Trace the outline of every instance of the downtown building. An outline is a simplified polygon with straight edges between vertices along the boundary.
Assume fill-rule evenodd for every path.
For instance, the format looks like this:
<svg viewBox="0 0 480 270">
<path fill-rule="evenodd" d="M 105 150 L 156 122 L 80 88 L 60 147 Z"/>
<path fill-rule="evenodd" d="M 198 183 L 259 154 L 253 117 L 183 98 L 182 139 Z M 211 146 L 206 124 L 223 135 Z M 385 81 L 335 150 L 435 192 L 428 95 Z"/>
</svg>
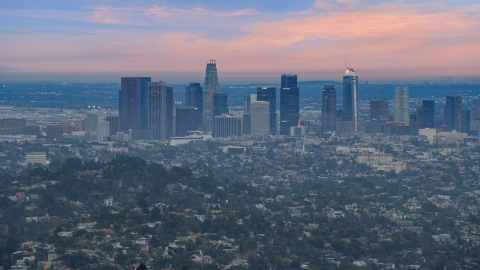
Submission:
<svg viewBox="0 0 480 270">
<path fill-rule="evenodd" d="M 276 88 L 274 87 L 258 87 L 257 89 L 256 100 L 258 101 L 262 101 L 269 102 L 269 126 L 270 134 L 272 135 L 276 135 L 277 131 L 277 126 L 276 128 L 277 123 L 276 112 Z"/>
<path fill-rule="evenodd" d="M 250 103 L 251 119 L 250 134 L 255 135 L 270 135 L 270 125 L 268 125 L 271 116 L 270 111 L 270 103 L 267 101 L 259 101 L 257 100 Z"/>
<path fill-rule="evenodd" d="M 376 99 L 370 101 L 370 120 L 386 120 L 389 118 L 388 105 L 388 101 L 384 99 Z"/>
<path fill-rule="evenodd" d="M 287 74 L 283 74 L 281 77 L 280 100 L 280 135 L 290 136 L 290 129 L 292 126 L 296 126 L 299 120 L 299 89 L 297 85 L 297 75 Z"/>
<path fill-rule="evenodd" d="M 204 103 L 203 98 L 203 89 L 200 83 L 190 83 L 189 86 L 185 87 L 185 106 L 191 106 L 197 108 L 197 113 L 202 117 L 198 117 L 198 127 L 201 127 L 203 122 L 203 107 Z"/>
<path fill-rule="evenodd" d="M 358 85 L 358 76 L 355 75 L 355 71 L 351 68 L 346 68 L 345 74 L 343 77 L 343 102 L 342 121 L 337 121 L 336 133 L 339 135 L 347 133 L 355 133 L 359 132 L 358 113 L 358 97 L 357 93 Z"/>
<path fill-rule="evenodd" d="M 419 124 L 419 128 L 434 128 L 435 126 L 434 118 L 435 116 L 435 104 L 434 100 L 424 100 L 422 101 L 422 105 L 421 107 L 417 109 L 417 120 Z"/>
<path fill-rule="evenodd" d="M 326 132 L 332 132 L 336 131 L 336 91 L 334 85 L 325 85 L 322 94 L 322 135 Z"/>
<path fill-rule="evenodd" d="M 410 125 L 409 100 L 409 88 L 404 86 L 400 87 L 398 86 L 394 88 L 394 114 L 393 121 L 397 123 L 404 123 L 405 127 Z"/>
<path fill-rule="evenodd" d="M 175 136 L 187 136 L 189 131 L 195 131 L 199 129 L 199 120 L 201 117 L 200 111 L 197 107 L 193 106 L 177 106 L 176 109 Z"/>
<path fill-rule="evenodd" d="M 230 114 L 223 114 L 225 115 L 215 116 L 214 128 L 215 126 L 214 132 L 213 134 L 214 138 L 227 138 L 233 136 L 241 136 L 242 134 L 242 122 L 241 118 L 234 116 Z"/>
<path fill-rule="evenodd" d="M 146 130 L 148 127 L 148 85 L 151 81 L 151 77 L 121 77 L 121 89 L 119 92 L 119 106 L 120 128 L 121 131 L 127 131 L 131 130 L 135 131 Z"/>
<path fill-rule="evenodd" d="M 173 136 L 173 87 L 167 87 L 165 82 L 159 82 L 153 82 L 148 84 L 148 129 L 150 132 L 152 139 L 157 140 L 165 140 Z"/>
<path fill-rule="evenodd" d="M 461 128 L 462 120 L 462 96 L 448 96 L 447 95 L 446 100 L 444 115 L 444 120 L 446 128 L 446 131 L 451 131 L 455 130 L 459 132 L 463 129 Z"/>
<path fill-rule="evenodd" d="M 209 60 L 207 63 L 205 80 L 204 87 L 204 96 L 203 103 L 204 101 L 203 110 L 203 127 L 205 132 L 214 132 L 215 117 L 214 112 L 214 99 L 215 94 L 219 92 L 219 86 L 217 73 L 216 60 Z"/>
</svg>

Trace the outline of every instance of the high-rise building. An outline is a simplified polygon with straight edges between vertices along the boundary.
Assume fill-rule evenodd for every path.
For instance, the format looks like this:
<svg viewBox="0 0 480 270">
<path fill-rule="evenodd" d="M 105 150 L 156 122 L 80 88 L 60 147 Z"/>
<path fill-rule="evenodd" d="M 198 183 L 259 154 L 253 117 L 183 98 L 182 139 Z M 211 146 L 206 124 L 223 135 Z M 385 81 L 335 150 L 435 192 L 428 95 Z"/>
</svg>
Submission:
<svg viewBox="0 0 480 270">
<path fill-rule="evenodd" d="M 371 100 L 370 103 L 370 120 L 378 120 L 382 119 L 383 120 L 388 119 L 389 115 L 388 108 L 388 101 L 384 99 L 380 99 Z"/>
<path fill-rule="evenodd" d="M 214 132 L 214 94 L 219 92 L 219 86 L 217 73 L 216 60 L 209 60 L 207 63 L 205 80 L 204 87 L 204 92 L 203 121 L 203 125 L 204 131 L 209 132 Z"/>
<path fill-rule="evenodd" d="M 154 82 L 148 84 L 149 115 L 148 120 L 148 128 L 152 134 L 152 138 L 158 140 L 163 140 L 167 139 L 172 136 L 173 124 L 173 88 L 167 87 L 165 82 Z"/>
<path fill-rule="evenodd" d="M 276 88 L 274 87 L 258 87 L 256 97 L 257 97 L 256 101 L 265 101 L 269 102 L 269 126 L 270 134 L 272 135 L 276 135 L 277 131 L 276 122 Z"/>
<path fill-rule="evenodd" d="M 228 94 L 226 93 L 215 93 L 214 96 L 214 116 L 220 115 L 223 114 L 227 114 L 229 113 L 228 104 Z"/>
<path fill-rule="evenodd" d="M 461 127 L 462 121 L 461 119 L 462 115 L 461 110 L 462 112 L 462 97 L 460 96 L 447 96 L 446 98 L 446 102 L 444 115 L 445 119 L 446 131 L 450 131 L 455 130 L 459 132 L 462 130 Z"/>
<path fill-rule="evenodd" d="M 350 68 L 346 68 L 345 76 L 343 76 L 343 121 L 353 121 L 353 128 L 355 133 L 358 132 L 358 97 L 357 93 L 358 85 L 358 76 L 355 75 L 354 69 Z"/>
<path fill-rule="evenodd" d="M 99 115 L 97 114 L 89 113 L 86 115 L 85 124 L 85 131 L 90 132 L 98 132 L 99 124 Z"/>
<path fill-rule="evenodd" d="M 280 135 L 290 135 L 290 127 L 297 125 L 299 118 L 299 89 L 297 86 L 297 75 L 283 74 L 281 78 L 280 101 Z"/>
<path fill-rule="evenodd" d="M 461 132 L 464 133 L 471 134 L 471 127 L 470 123 L 471 119 L 471 110 L 462 110 L 461 113 L 461 122 L 462 120 L 461 127 Z"/>
<path fill-rule="evenodd" d="M 3 135 L 15 135 L 22 134 L 23 130 L 23 129 L 26 125 L 26 119 L 22 118 L 2 118 L 4 119 L 0 119 L 0 134 Z"/>
<path fill-rule="evenodd" d="M 98 125 L 97 134 L 103 136 L 103 137 L 107 137 L 110 136 L 111 132 L 110 131 L 110 123 L 107 121 L 101 119 L 99 120 L 98 121 Z"/>
<path fill-rule="evenodd" d="M 50 125 L 46 127 L 46 140 L 49 142 L 62 142 L 63 140 L 63 127 L 59 125 Z"/>
<path fill-rule="evenodd" d="M 244 113 L 242 119 L 242 133 L 243 135 L 247 135 L 251 133 L 251 114 L 248 114 Z"/>
<path fill-rule="evenodd" d="M 336 91 L 334 85 L 325 85 L 322 94 L 322 133 L 330 131 L 336 131 Z"/>
<path fill-rule="evenodd" d="M 119 116 L 107 116 L 106 119 L 108 123 L 109 121 L 110 128 L 109 126 L 110 131 L 110 135 L 116 135 L 120 130 L 120 121 Z"/>
<path fill-rule="evenodd" d="M 394 88 L 394 116 L 393 121 L 399 123 L 404 123 L 406 127 L 410 125 L 409 100 L 409 88 L 404 86 L 402 87 L 398 86 Z"/>
<path fill-rule="evenodd" d="M 270 122 L 270 103 L 267 101 L 253 101 L 250 106 L 251 110 L 251 131 L 250 129 L 252 135 L 270 135 L 270 125 L 266 124 Z"/>
<path fill-rule="evenodd" d="M 197 107 L 193 106 L 177 106 L 176 109 L 176 121 L 175 130 L 176 128 L 175 136 L 186 136 L 188 133 L 188 131 L 193 131 L 198 130 L 199 127 L 198 122 L 198 118 L 200 118 L 200 111 Z"/>
<path fill-rule="evenodd" d="M 250 114 L 250 106 L 251 102 L 256 101 L 257 101 L 257 94 L 249 94 L 244 96 L 244 114 Z"/>
<path fill-rule="evenodd" d="M 284 88 L 297 87 L 297 75 L 287 74 L 283 74 L 281 77 L 281 88 Z"/>
<path fill-rule="evenodd" d="M 200 83 L 190 83 L 185 89 L 185 106 L 192 106 L 197 108 L 197 112 L 202 116 L 198 118 L 198 127 L 202 127 L 203 117 L 203 89 Z"/>
<path fill-rule="evenodd" d="M 225 115 L 215 116 L 215 121 L 214 126 L 215 128 L 214 133 L 214 137 L 217 138 L 226 138 L 232 136 L 241 136 L 242 134 L 242 129 L 241 118 L 228 114 L 223 114 Z"/>
<path fill-rule="evenodd" d="M 434 128 L 435 104 L 434 100 L 423 100 L 422 102 L 421 111 L 421 115 L 420 124 L 421 128 Z"/>
<path fill-rule="evenodd" d="M 130 129 L 135 130 L 148 129 L 148 83 L 152 81 L 150 77 L 121 77 L 121 89 L 119 92 L 119 107 L 120 125 L 120 129 L 125 131 Z"/>
</svg>

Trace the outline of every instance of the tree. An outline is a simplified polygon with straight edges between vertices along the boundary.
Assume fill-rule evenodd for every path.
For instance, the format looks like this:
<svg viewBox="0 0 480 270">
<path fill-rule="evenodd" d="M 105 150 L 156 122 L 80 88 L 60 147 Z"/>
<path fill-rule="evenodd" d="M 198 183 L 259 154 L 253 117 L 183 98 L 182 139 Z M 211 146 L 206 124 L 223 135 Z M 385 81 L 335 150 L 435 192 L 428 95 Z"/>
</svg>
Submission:
<svg viewBox="0 0 480 270">
<path fill-rule="evenodd" d="M 145 264 L 141 263 L 137 266 L 136 270 L 147 270 L 148 269 Z"/>
</svg>

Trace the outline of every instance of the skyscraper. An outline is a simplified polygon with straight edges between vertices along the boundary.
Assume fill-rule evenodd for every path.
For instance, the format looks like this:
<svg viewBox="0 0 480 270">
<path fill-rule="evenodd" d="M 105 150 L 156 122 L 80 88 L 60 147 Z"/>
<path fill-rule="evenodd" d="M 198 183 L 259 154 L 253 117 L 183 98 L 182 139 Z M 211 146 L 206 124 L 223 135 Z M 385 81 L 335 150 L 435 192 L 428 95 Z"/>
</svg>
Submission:
<svg viewBox="0 0 480 270">
<path fill-rule="evenodd" d="M 409 126 L 410 124 L 409 101 L 409 88 L 404 86 L 402 87 L 398 87 L 398 86 L 394 88 L 394 122 L 401 122 L 405 124 L 405 126 Z"/>
<path fill-rule="evenodd" d="M 325 85 L 322 94 L 322 133 L 329 131 L 336 131 L 336 91 L 334 85 Z"/>
<path fill-rule="evenodd" d="M 297 75 L 287 74 L 283 74 L 281 77 L 281 88 L 284 88 L 297 87 Z"/>
<path fill-rule="evenodd" d="M 207 132 L 214 132 L 214 94 L 219 92 L 219 86 L 217 74 L 216 60 L 209 60 L 207 63 L 205 80 L 204 89 L 203 124 L 204 130 Z"/>
<path fill-rule="evenodd" d="M 297 86 L 297 75 L 283 74 L 281 78 L 280 101 L 280 135 L 290 135 L 290 127 L 297 125 L 299 118 L 299 89 Z"/>
<path fill-rule="evenodd" d="M 460 96 L 447 96 L 446 98 L 446 102 L 444 115 L 445 119 L 445 124 L 448 132 L 449 131 L 455 130 L 459 132 L 462 130 L 461 127 L 462 122 L 461 118 L 462 114 L 461 115 L 462 107 L 462 97 Z"/>
<path fill-rule="evenodd" d="M 185 106 L 191 106 L 196 107 L 198 112 L 201 117 L 198 117 L 198 127 L 202 127 L 203 117 L 203 89 L 200 83 L 190 83 L 189 86 L 185 87 Z"/>
<path fill-rule="evenodd" d="M 229 113 L 228 104 L 228 94 L 226 93 L 215 93 L 214 96 L 214 116 L 220 115 L 223 114 L 227 114 Z"/>
<path fill-rule="evenodd" d="M 89 113 L 86 115 L 85 124 L 85 130 L 88 132 L 98 132 L 99 124 L 99 115 L 97 114 Z"/>
<path fill-rule="evenodd" d="M 422 101 L 421 112 L 421 120 L 420 124 L 422 128 L 434 128 L 435 103 L 434 100 L 424 100 Z"/>
<path fill-rule="evenodd" d="M 135 130 L 148 129 L 148 83 L 152 81 L 150 77 L 121 77 L 121 89 L 119 92 L 119 106 L 120 128 L 123 132 L 130 129 Z"/>
<path fill-rule="evenodd" d="M 250 114 L 250 106 L 252 101 L 257 101 L 257 94 L 249 94 L 244 96 L 244 114 Z"/>
<path fill-rule="evenodd" d="M 276 88 L 274 87 L 258 87 L 257 90 L 257 101 L 265 101 L 269 102 L 269 126 L 270 134 L 272 135 L 276 135 L 277 131 L 276 124 Z"/>
<path fill-rule="evenodd" d="M 384 99 L 376 99 L 370 101 L 370 120 L 378 120 L 382 119 L 383 120 L 388 119 L 389 115 L 388 110 L 388 101 Z"/>
<path fill-rule="evenodd" d="M 267 101 L 252 101 L 251 104 L 251 134 L 256 135 L 270 135 L 270 126 L 266 123 L 269 123 L 270 119 L 270 103 Z"/>
<path fill-rule="evenodd" d="M 176 108 L 176 129 L 175 136 L 186 136 L 189 131 L 193 131 L 198 129 L 198 118 L 200 118 L 200 113 L 198 108 L 194 106 L 180 106 Z"/>
<path fill-rule="evenodd" d="M 357 94 L 358 84 L 358 76 L 355 75 L 354 69 L 350 68 L 346 68 L 345 76 L 343 78 L 343 121 L 353 121 L 354 127 L 354 132 L 358 132 L 358 98 Z"/>
<path fill-rule="evenodd" d="M 149 103 L 148 128 L 151 132 L 153 139 L 160 140 L 158 139 L 164 140 L 170 137 L 173 127 L 173 112 L 169 112 L 173 109 L 173 90 L 171 87 L 167 87 L 165 82 L 153 82 L 148 84 L 148 97 Z"/>
<path fill-rule="evenodd" d="M 107 116 L 106 118 L 110 125 L 110 135 L 116 135 L 120 130 L 120 125 L 119 116 Z"/>
</svg>

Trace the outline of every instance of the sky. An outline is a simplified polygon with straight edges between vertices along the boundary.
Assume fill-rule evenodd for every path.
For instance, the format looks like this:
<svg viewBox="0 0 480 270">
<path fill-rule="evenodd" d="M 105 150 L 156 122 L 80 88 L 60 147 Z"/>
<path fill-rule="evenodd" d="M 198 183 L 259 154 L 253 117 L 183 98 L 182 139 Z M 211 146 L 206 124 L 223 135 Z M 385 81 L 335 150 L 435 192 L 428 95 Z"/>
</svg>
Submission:
<svg viewBox="0 0 480 270">
<path fill-rule="evenodd" d="M 119 81 L 119 76 L 148 76 L 178 80 L 182 78 L 203 78 L 207 59 L 216 59 L 219 78 L 246 78 L 257 79 L 280 76 L 283 72 L 298 74 L 299 78 L 339 78 L 343 75 L 346 56 L 347 66 L 355 68 L 358 76 L 383 78 L 402 77 L 469 76 L 480 77 L 480 0 L 443 1 L 336 0 L 248 0 L 236 1 L 214 0 L 168 0 L 164 1 L 142 0 L 35 0 L 0 1 L 0 80 L 5 81 L 32 78 L 40 80 L 68 78 L 84 79 L 93 78 L 102 81 Z"/>
</svg>

